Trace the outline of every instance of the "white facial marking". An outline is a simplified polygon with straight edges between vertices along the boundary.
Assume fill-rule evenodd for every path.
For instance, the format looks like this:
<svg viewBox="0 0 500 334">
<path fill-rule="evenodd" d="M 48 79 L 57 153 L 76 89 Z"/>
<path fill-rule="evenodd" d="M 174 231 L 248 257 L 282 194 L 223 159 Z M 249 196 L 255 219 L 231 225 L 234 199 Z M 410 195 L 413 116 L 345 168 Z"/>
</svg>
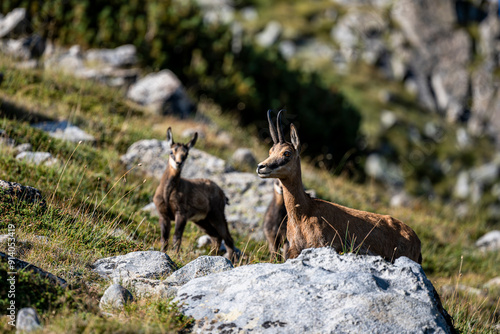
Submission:
<svg viewBox="0 0 500 334">
<path fill-rule="evenodd" d="M 175 170 L 177 170 L 177 165 L 175 161 L 171 156 L 169 159 L 169 163 L 171 167 Z"/>
</svg>

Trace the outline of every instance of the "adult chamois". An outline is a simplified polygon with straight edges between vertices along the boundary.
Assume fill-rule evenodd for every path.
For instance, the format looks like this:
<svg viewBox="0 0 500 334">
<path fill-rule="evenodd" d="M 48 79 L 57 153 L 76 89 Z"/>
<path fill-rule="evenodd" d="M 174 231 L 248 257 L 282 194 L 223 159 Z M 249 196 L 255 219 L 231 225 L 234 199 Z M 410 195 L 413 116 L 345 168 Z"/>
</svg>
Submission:
<svg viewBox="0 0 500 334">
<path fill-rule="evenodd" d="M 274 143 L 269 152 L 269 157 L 258 165 L 257 174 L 262 178 L 278 178 L 283 186 L 283 195 L 288 217 L 287 230 L 287 237 L 289 244 L 287 258 L 296 258 L 303 249 L 328 246 L 334 247 L 338 252 L 351 250 L 366 254 L 379 255 L 391 262 L 400 256 L 405 256 L 421 264 L 421 243 L 415 232 L 408 226 L 402 222 L 390 216 L 377 214 L 353 209 L 319 199 L 314 199 L 305 193 L 302 182 L 300 159 L 300 141 L 295 126 L 291 123 L 291 143 L 285 141 L 281 123 L 281 110 L 277 117 L 277 128 L 272 124 L 270 109 L 267 114 L 271 136 Z"/>
<path fill-rule="evenodd" d="M 283 196 L 283 189 L 279 180 L 275 180 L 273 195 L 265 214 L 263 224 L 264 233 L 268 242 L 269 250 L 272 255 L 276 254 L 279 250 L 282 245 L 283 247 L 283 256 L 288 252 L 288 243 L 286 239 L 287 228 L 286 215 L 287 214 Z"/>
<path fill-rule="evenodd" d="M 223 239 L 227 250 L 225 256 L 232 261 L 235 249 L 233 240 L 230 234 L 224 212 L 228 200 L 223 191 L 217 184 L 207 179 L 187 179 L 181 178 L 181 171 L 191 149 L 195 144 L 198 136 L 197 132 L 187 144 L 175 143 L 170 126 L 167 131 L 167 140 L 171 150 L 168 161 L 168 165 L 156 190 L 154 197 L 154 202 L 160 214 L 159 220 L 161 232 L 162 251 L 167 250 L 171 226 L 171 220 L 175 220 L 175 230 L 173 240 L 175 250 L 179 251 L 183 232 L 188 220 L 195 223 L 210 236 L 216 253 L 220 248 Z"/>
</svg>

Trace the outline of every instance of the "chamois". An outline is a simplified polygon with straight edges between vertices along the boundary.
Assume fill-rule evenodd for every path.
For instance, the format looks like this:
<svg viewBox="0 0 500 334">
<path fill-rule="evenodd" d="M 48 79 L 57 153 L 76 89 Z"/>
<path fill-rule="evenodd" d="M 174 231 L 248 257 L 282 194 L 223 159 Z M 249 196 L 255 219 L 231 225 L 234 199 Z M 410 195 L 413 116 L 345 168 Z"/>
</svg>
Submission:
<svg viewBox="0 0 500 334">
<path fill-rule="evenodd" d="M 288 249 L 288 243 L 286 240 L 286 208 L 284 203 L 282 186 L 279 180 L 275 180 L 274 185 L 273 197 L 265 213 L 263 225 L 264 233 L 268 242 L 270 253 L 274 254 L 278 252 L 281 246 L 283 246 L 283 252 L 285 256 Z"/>
<path fill-rule="evenodd" d="M 224 212 L 228 200 L 221 188 L 211 180 L 205 179 L 185 179 L 180 177 L 182 169 L 191 148 L 195 145 L 198 135 L 194 134 L 192 139 L 187 144 L 175 143 L 170 126 L 167 131 L 167 140 L 171 150 L 167 168 L 154 195 L 154 202 L 160 214 L 159 220 L 161 232 L 162 251 L 167 250 L 171 226 L 171 220 L 175 220 L 175 230 L 173 240 L 174 248 L 179 251 L 183 232 L 188 220 L 195 223 L 211 237 L 216 254 L 224 239 L 227 251 L 225 256 L 232 261 L 235 249 L 233 240 L 230 234 Z"/>
<path fill-rule="evenodd" d="M 267 114 L 271 136 L 274 143 L 269 152 L 269 157 L 258 165 L 257 174 L 262 178 L 278 178 L 283 186 L 283 195 L 288 217 L 287 228 L 287 237 L 289 244 L 287 258 L 296 258 L 303 249 L 330 246 L 334 247 L 338 252 L 352 250 L 365 254 L 378 255 L 391 262 L 400 256 L 405 256 L 421 264 L 421 243 L 415 232 L 408 226 L 399 220 L 387 215 L 382 215 L 353 209 L 323 200 L 312 198 L 306 194 L 303 188 L 301 175 L 300 154 L 301 145 L 296 128 L 291 123 L 291 143 L 285 141 L 281 123 L 281 110 L 277 117 L 277 130 L 271 120 L 271 110 Z"/>
</svg>

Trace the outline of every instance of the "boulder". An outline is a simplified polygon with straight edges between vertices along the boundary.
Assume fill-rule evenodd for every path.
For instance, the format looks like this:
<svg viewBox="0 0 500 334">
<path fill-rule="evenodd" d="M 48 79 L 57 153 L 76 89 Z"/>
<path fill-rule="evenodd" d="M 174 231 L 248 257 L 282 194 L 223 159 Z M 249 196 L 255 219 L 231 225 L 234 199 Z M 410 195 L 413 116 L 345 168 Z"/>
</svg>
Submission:
<svg viewBox="0 0 500 334">
<path fill-rule="evenodd" d="M 10 256 L 4 253 L 0 252 L 0 260 L 3 262 L 9 262 L 9 265 L 12 271 L 17 271 L 22 270 L 29 271 L 33 273 L 42 276 L 40 277 L 47 279 L 51 284 L 58 285 L 64 288 L 68 285 L 65 280 L 50 273 L 42 269 L 37 267 L 32 264 L 16 258 Z"/>
<path fill-rule="evenodd" d="M 136 252 L 132 252 L 125 255 L 120 255 L 97 260 L 93 265 L 93 270 L 105 279 L 112 279 L 116 282 L 123 280 L 137 278 L 152 278 L 156 279 L 169 274 L 177 268 L 175 264 L 165 253 L 157 251 L 138 251 Z"/>
<path fill-rule="evenodd" d="M 19 310 L 17 314 L 16 325 L 16 330 L 19 332 L 30 332 L 38 330 L 42 328 L 41 322 L 35 309 L 30 307 L 28 308 L 23 308 Z"/>
<path fill-rule="evenodd" d="M 262 333 L 418 333 L 423 330 L 435 333 L 449 333 L 453 331 L 450 317 L 442 307 L 435 289 L 425 275 L 421 266 L 405 257 L 398 258 L 393 265 L 376 256 L 339 255 L 331 248 L 305 249 L 299 257 L 282 264 L 263 263 L 238 267 L 232 270 L 191 280 L 180 288 L 175 299 L 181 312 L 195 319 L 193 333 L 235 333 L 252 331 Z"/>
<path fill-rule="evenodd" d="M 57 164 L 58 160 L 52 156 L 52 154 L 48 152 L 25 152 L 27 151 L 19 153 L 20 154 L 16 155 L 16 159 L 21 160 L 38 165 L 43 164 L 47 166 L 52 166 Z"/>
<path fill-rule="evenodd" d="M 0 17 L 0 38 L 11 37 L 15 37 L 24 34 L 27 30 L 29 24 L 26 17 L 26 8 L 16 8 L 9 13 L 4 17 Z"/>
<path fill-rule="evenodd" d="M 17 39 L 11 39 L 3 41 L 0 41 L 0 52 L 4 53 L 11 56 L 16 59 L 26 61 L 31 59 L 38 58 L 44 53 L 45 49 L 45 40 L 40 36 L 35 34 L 30 36 Z"/>
<path fill-rule="evenodd" d="M 67 121 L 59 121 L 55 122 L 44 122 L 32 125 L 34 127 L 40 129 L 47 132 L 51 137 L 73 142 L 86 142 L 93 143 L 96 141 L 94 137 L 82 130 L 78 127 L 73 125 Z"/>
<path fill-rule="evenodd" d="M 259 45 L 263 47 L 269 47 L 275 43 L 278 39 L 282 31 L 282 27 L 280 23 L 277 21 L 270 21 L 266 26 L 263 31 L 258 34 L 255 36 L 256 42 Z"/>
<path fill-rule="evenodd" d="M 29 203 L 39 203 L 43 207 L 47 206 L 43 198 L 40 190 L 30 186 L 24 186 L 20 184 L 15 182 L 11 182 L 0 180 L 0 188 L 4 194 L 14 196 L 20 200 L 25 201 Z"/>
<path fill-rule="evenodd" d="M 120 310 L 124 308 L 124 305 L 132 301 L 133 297 L 131 293 L 125 288 L 118 284 L 113 284 L 107 288 L 102 297 L 99 304 L 99 308 L 103 310 L 113 309 Z"/>
<path fill-rule="evenodd" d="M 195 0 L 200 9 L 203 14 L 204 22 L 206 24 L 227 24 L 234 21 L 234 9 L 232 0 Z"/>
<path fill-rule="evenodd" d="M 191 280 L 200 277 L 233 269 L 231 262 L 226 258 L 219 256 L 202 256 L 185 265 L 185 266 L 175 272 L 164 280 L 137 278 L 125 280 L 124 284 L 131 286 L 138 297 L 153 296 L 163 298 L 170 298 L 174 297 L 179 287 L 185 284 Z"/>
<path fill-rule="evenodd" d="M 490 251 L 499 251 L 500 249 L 500 230 L 494 230 L 487 233 L 477 240 L 475 244 L 478 249 L 485 252 Z"/>
<path fill-rule="evenodd" d="M 192 113 L 195 109 L 195 105 L 191 101 L 181 83 L 175 74 L 169 70 L 163 70 L 159 72 L 149 74 L 129 87 L 127 94 L 127 98 L 140 105 L 144 106 L 148 109 L 157 114 L 173 114 L 185 117 Z"/>
<path fill-rule="evenodd" d="M 232 165 L 238 168 L 249 169 L 253 170 L 257 167 L 257 162 L 255 157 L 251 150 L 247 148 L 238 148 L 232 155 L 230 160 Z"/>
<path fill-rule="evenodd" d="M 131 66 L 137 64 L 137 51 L 134 45 L 129 44 L 127 45 L 123 45 L 113 49 L 91 49 L 85 52 L 84 56 L 87 61 L 93 63 L 102 64 L 106 64 L 116 68 L 123 67 Z"/>
</svg>

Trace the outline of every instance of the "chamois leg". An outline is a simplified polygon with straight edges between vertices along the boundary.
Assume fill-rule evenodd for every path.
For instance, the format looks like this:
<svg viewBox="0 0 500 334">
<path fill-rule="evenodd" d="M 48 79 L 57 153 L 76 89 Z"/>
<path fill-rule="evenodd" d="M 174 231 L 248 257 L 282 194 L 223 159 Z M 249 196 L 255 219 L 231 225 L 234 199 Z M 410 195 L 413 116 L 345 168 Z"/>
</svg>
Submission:
<svg viewBox="0 0 500 334">
<path fill-rule="evenodd" d="M 187 220 L 184 216 L 180 214 L 176 214 L 175 217 L 175 228 L 173 240 L 173 245 L 176 252 L 179 252 L 182 239 L 182 237 L 187 221 Z"/>
<path fill-rule="evenodd" d="M 237 259 L 234 256 L 237 251 L 235 248 L 233 239 L 229 231 L 227 222 L 223 213 L 218 213 L 215 215 L 216 220 L 214 222 L 217 230 L 219 234 L 225 242 L 227 253 L 226 251 L 225 257 L 232 261 Z"/>
<path fill-rule="evenodd" d="M 169 218 L 165 219 L 160 213 L 159 221 L 161 232 L 161 252 L 165 252 L 168 247 L 170 232 L 171 226 L 171 222 Z"/>
</svg>

